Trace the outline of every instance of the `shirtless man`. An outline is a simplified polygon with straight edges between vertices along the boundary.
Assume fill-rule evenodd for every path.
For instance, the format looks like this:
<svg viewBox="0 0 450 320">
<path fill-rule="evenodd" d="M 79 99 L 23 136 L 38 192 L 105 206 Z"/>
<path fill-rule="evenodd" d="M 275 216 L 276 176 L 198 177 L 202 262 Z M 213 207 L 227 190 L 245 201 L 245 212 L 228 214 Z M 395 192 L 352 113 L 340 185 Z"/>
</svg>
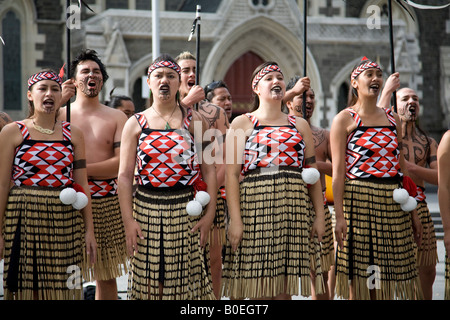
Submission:
<svg viewBox="0 0 450 320">
<path fill-rule="evenodd" d="M 313 90 L 309 87 L 310 81 L 308 77 L 301 78 L 297 76 L 290 80 L 286 88 L 286 93 L 284 101 L 289 111 L 289 115 L 293 115 L 299 117 L 303 117 L 302 113 L 303 99 L 303 93 L 307 87 L 306 96 L 306 116 L 304 117 L 310 125 L 312 132 L 314 141 L 317 167 L 321 175 L 322 189 L 325 195 L 326 186 L 325 175 L 332 176 L 331 153 L 329 131 L 315 126 L 311 125 L 310 120 L 313 114 L 315 107 L 315 95 Z M 328 206 L 324 201 L 324 206 L 326 221 L 326 231 L 325 236 L 322 242 L 322 266 L 324 282 L 327 283 L 329 278 L 332 279 L 332 268 L 334 264 L 334 243 L 331 216 Z M 333 299 L 334 295 L 334 286 L 326 285 L 326 292 L 321 295 L 316 295 L 314 291 L 314 286 L 312 286 L 313 294 L 313 299 L 324 300 Z"/>
<path fill-rule="evenodd" d="M 437 248 L 436 237 L 434 227 L 429 210 L 427 206 L 425 192 L 425 182 L 436 185 L 438 184 L 437 158 L 437 151 L 438 145 L 436 141 L 424 133 L 416 123 L 419 117 L 419 112 L 420 108 L 418 95 L 412 88 L 402 88 L 396 92 L 397 108 L 397 112 L 402 122 L 402 140 L 403 152 L 406 166 L 410 176 L 418 188 L 418 195 L 415 197 L 418 203 L 417 210 L 423 226 L 423 233 L 421 246 L 418 248 L 417 257 L 418 271 L 425 300 L 432 300 L 432 287 L 436 276 Z M 389 77 L 386 83 L 379 101 L 379 107 L 389 107 L 389 101 L 393 91 L 399 87 L 398 72 Z"/>
<path fill-rule="evenodd" d="M 229 127 L 229 122 L 225 110 L 213 104 L 205 99 L 205 93 L 203 88 L 196 84 L 196 58 L 189 52 L 183 52 L 175 58 L 181 69 L 181 80 L 180 91 L 182 104 L 189 107 L 193 107 L 198 103 L 198 112 L 206 119 L 210 126 L 210 129 L 215 129 L 216 134 L 212 138 L 215 144 L 212 144 L 203 151 L 212 154 L 213 159 L 225 159 L 224 144 L 226 131 Z M 221 280 L 222 268 L 222 256 L 221 258 L 223 240 L 225 239 L 225 223 L 223 214 L 216 214 L 212 228 L 212 232 L 210 244 L 210 255 L 211 273 L 213 289 L 217 299 L 221 298 L 219 293 Z M 218 173 L 219 178 L 216 185 L 220 188 L 224 185 L 224 173 Z M 222 157 L 214 152 L 222 153 Z M 218 168 L 224 167 L 225 166 L 218 166 Z"/>
<path fill-rule="evenodd" d="M 76 90 L 76 100 L 71 104 L 70 115 L 71 121 L 83 131 L 85 137 L 87 170 L 92 201 L 95 234 L 98 246 L 98 258 L 93 270 L 96 283 L 95 299 L 100 300 L 113 300 L 118 298 L 116 278 L 123 275 L 122 270 L 126 261 L 126 245 L 125 234 L 118 200 L 116 179 L 118 174 L 121 135 L 123 127 L 127 119 L 126 115 L 121 111 L 104 105 L 99 102 L 99 94 L 108 76 L 103 64 L 94 50 L 85 50 L 79 54 L 71 64 L 70 69 L 72 77 L 72 83 L 66 80 L 65 85 L 70 88 L 62 88 L 67 92 Z M 66 106 L 60 111 L 60 118 L 66 120 Z"/>
</svg>

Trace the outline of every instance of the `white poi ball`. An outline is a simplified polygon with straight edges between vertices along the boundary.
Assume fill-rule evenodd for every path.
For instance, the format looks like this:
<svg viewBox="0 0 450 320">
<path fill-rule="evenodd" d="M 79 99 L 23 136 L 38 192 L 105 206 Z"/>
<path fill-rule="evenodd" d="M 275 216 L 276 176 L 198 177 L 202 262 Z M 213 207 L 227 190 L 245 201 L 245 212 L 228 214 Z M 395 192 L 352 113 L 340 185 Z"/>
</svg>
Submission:
<svg viewBox="0 0 450 320">
<path fill-rule="evenodd" d="M 407 212 L 411 211 L 415 209 L 417 205 L 417 201 L 412 197 L 410 195 L 406 203 L 401 205 L 402 210 L 406 212 Z"/>
<path fill-rule="evenodd" d="M 207 205 L 210 201 L 210 196 L 207 192 L 203 191 L 198 191 L 195 197 L 195 200 L 199 202 L 203 207 Z"/>
<path fill-rule="evenodd" d="M 192 216 L 196 216 L 200 215 L 203 210 L 201 203 L 195 200 L 191 200 L 193 201 L 189 201 L 186 207 L 186 212 L 187 210 L 188 215 Z"/>
<path fill-rule="evenodd" d="M 80 210 L 84 208 L 88 203 L 88 199 L 86 195 L 82 192 L 77 192 L 76 196 L 76 200 L 72 205 L 76 210 Z"/>
<path fill-rule="evenodd" d="M 320 174 L 318 170 L 314 168 L 304 168 L 302 171 L 302 179 L 308 184 L 314 184 L 319 180 L 320 176 Z"/>
<path fill-rule="evenodd" d="M 61 191 L 59 197 L 62 203 L 69 205 L 75 203 L 77 194 L 76 190 L 70 187 L 67 187 Z"/>
<path fill-rule="evenodd" d="M 403 204 L 407 203 L 409 197 L 410 197 L 408 192 L 406 189 L 402 188 L 398 188 L 393 190 L 393 197 L 394 201 L 398 203 Z"/>
</svg>

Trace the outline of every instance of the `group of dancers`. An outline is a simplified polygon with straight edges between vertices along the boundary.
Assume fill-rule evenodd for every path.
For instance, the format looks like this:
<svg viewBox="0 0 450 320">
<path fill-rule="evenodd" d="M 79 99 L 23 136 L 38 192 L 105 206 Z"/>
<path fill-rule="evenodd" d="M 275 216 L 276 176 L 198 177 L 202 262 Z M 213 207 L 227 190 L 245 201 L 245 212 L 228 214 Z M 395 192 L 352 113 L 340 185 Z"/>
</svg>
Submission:
<svg viewBox="0 0 450 320">
<path fill-rule="evenodd" d="M 96 299 L 117 299 L 117 277 L 128 273 L 128 299 L 216 300 L 227 296 L 232 299 L 290 299 L 296 295 L 333 299 L 335 295 L 343 299 L 429 299 L 437 258 L 434 230 L 425 201 L 424 182 L 418 169 L 409 164 L 417 155 L 405 151 L 418 149 L 408 143 L 405 131 L 417 129 L 406 125 L 401 115 L 408 114 L 414 123 L 420 111 L 415 92 L 408 92 L 397 112 L 391 110 L 389 103 L 392 92 L 399 89 L 398 74 L 390 75 L 383 89 L 383 72 L 376 62 L 363 58 L 350 75 L 350 97 L 348 106 L 334 117 L 330 132 L 311 125 L 309 120 L 314 109 L 314 92 L 307 77 L 296 77 L 288 83 L 276 61 L 268 61 L 255 68 L 250 85 L 254 94 L 254 109 L 231 120 L 231 96 L 225 83 L 216 81 L 203 88 L 195 84 L 195 57 L 185 52 L 174 58 L 164 53 L 149 65 L 147 82 L 150 90 L 150 107 L 131 116 L 100 103 L 99 94 L 108 77 L 105 67 L 94 50 L 84 50 L 70 65 L 71 78 L 63 82 L 62 75 L 47 68 L 29 77 L 27 95 L 30 113 L 26 119 L 9 123 L 0 132 L 0 225 L 0 257 L 4 258 L 4 299 L 82 299 L 82 281 L 96 281 Z M 450 135 L 447 131 L 439 145 L 424 134 L 423 163 L 419 165 L 439 186 L 439 197 L 444 230 L 450 229 L 449 180 L 448 174 Z M 332 177 L 333 210 L 329 209 L 325 192 L 327 175 Z M 68 281 L 73 265 L 80 269 L 73 282 Z M 61 107 L 74 96 L 68 121 L 68 107 Z M 450 249 L 450 235 L 445 231 L 445 248 Z M 209 128 L 218 134 L 208 135 Z"/>
</svg>

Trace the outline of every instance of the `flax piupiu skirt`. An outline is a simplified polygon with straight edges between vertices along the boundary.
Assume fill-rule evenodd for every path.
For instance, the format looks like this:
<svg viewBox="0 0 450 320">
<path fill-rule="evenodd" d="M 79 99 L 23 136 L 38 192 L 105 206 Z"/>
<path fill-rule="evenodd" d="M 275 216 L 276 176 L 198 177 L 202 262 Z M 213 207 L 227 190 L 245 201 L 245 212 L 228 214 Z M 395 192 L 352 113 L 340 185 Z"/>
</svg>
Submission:
<svg viewBox="0 0 450 320">
<path fill-rule="evenodd" d="M 163 188 L 159 191 L 139 186 L 134 199 L 134 218 L 139 224 L 145 239 L 138 239 L 138 251 L 131 259 L 128 283 L 128 298 L 135 300 L 160 300 L 160 283 L 162 287 L 162 299 L 173 300 L 215 300 L 214 294 L 212 290 L 211 279 L 209 268 L 209 248 L 207 244 L 204 249 L 200 245 L 200 232 L 191 233 L 191 229 L 195 226 L 202 216 L 189 216 L 186 211 L 186 204 L 194 198 L 194 189 L 189 187 L 178 190 L 171 188 Z"/>
<path fill-rule="evenodd" d="M 422 295 L 416 263 L 416 248 L 413 236 L 411 216 L 410 212 L 404 212 L 398 203 L 393 200 L 393 190 L 402 186 L 400 182 L 393 179 L 357 179 L 353 180 L 346 180 L 345 184 L 343 210 L 347 225 L 347 235 L 343 249 L 338 248 L 336 264 L 336 295 L 345 299 L 349 299 L 349 282 L 351 281 L 354 288 L 354 300 L 367 300 L 371 298 L 369 290 L 374 290 L 376 300 L 405 299 L 421 299 Z"/>
<path fill-rule="evenodd" d="M 219 241 L 218 245 L 223 245 L 226 241 L 226 226 L 228 218 L 227 215 L 227 206 L 226 201 L 223 197 L 220 188 L 217 195 L 216 208 L 216 214 L 213 223 L 211 227 L 210 238 L 210 243 L 213 243 L 213 241 Z M 213 237 L 213 230 L 217 227 L 219 234 L 218 240 Z"/>
<path fill-rule="evenodd" d="M 86 272 L 87 262 L 84 237 L 84 225 L 82 214 L 70 205 L 65 205 L 59 200 L 59 195 L 62 188 L 24 186 L 13 186 L 10 191 L 2 230 L 5 242 L 4 261 L 4 299 L 29 300 L 35 299 L 46 300 L 78 300 L 82 298 L 82 275 Z"/>
<path fill-rule="evenodd" d="M 94 265 L 90 270 L 89 278 L 97 280 L 108 280 L 117 278 L 127 273 L 127 269 L 126 240 L 124 227 L 117 194 L 112 196 L 98 197 L 92 197 L 91 199 L 95 238 L 97 242 L 97 260 Z"/>
<path fill-rule="evenodd" d="M 332 221 L 332 216 L 330 211 L 328 205 L 324 205 L 325 223 L 325 233 L 322 240 L 321 247 L 321 259 L 322 263 L 321 266 L 323 272 L 328 272 L 334 264 L 335 258 L 334 235 Z"/>
<path fill-rule="evenodd" d="M 435 265 L 438 261 L 437 242 L 434 225 L 431 216 L 429 209 L 425 201 L 420 201 L 416 209 L 422 224 L 423 230 L 421 245 L 417 249 L 417 262 L 418 266 L 431 266 Z"/>
<path fill-rule="evenodd" d="M 313 241 L 310 236 L 315 217 L 315 213 L 307 190 L 307 186 L 301 177 L 301 171 L 295 168 L 278 167 L 273 170 L 254 170 L 246 175 L 240 185 L 240 194 L 241 216 L 244 228 L 242 240 L 234 253 L 228 240 L 223 264 L 222 295 L 237 299 L 273 297 L 281 294 L 311 296 L 311 271 L 317 275 L 315 284 L 317 294 L 324 293 L 324 288 L 321 265 L 321 247 L 316 237 Z"/>
</svg>

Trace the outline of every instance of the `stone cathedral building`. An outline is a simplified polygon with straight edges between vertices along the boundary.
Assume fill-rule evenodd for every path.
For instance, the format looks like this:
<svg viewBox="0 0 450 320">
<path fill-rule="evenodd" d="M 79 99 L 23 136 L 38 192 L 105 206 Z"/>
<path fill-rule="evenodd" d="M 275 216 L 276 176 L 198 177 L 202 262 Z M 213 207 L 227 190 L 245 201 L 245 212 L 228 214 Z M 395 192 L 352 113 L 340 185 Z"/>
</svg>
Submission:
<svg viewBox="0 0 450 320">
<path fill-rule="evenodd" d="M 160 53 L 168 53 L 174 57 L 184 50 L 196 53 L 196 36 L 188 43 L 188 38 L 195 16 L 196 4 L 201 5 L 200 82 L 203 86 L 212 81 L 222 79 L 226 81 L 233 97 L 235 115 L 247 111 L 251 100 L 250 76 L 253 69 L 263 61 L 273 60 L 279 63 L 287 80 L 296 74 L 304 75 L 303 1 L 308 1 L 306 71 L 316 95 L 317 104 L 313 120 L 314 125 L 329 128 L 335 114 L 346 106 L 351 69 L 364 55 L 382 64 L 386 78 L 390 72 L 390 42 L 387 9 L 387 0 L 159 0 L 159 22 Z M 83 48 L 95 49 L 107 67 L 110 78 L 106 83 L 101 98 L 102 102 L 108 100 L 111 90 L 116 94 L 124 94 L 132 97 L 138 110 L 145 108 L 148 103 L 142 81 L 148 66 L 154 58 L 152 52 L 152 0 L 84 0 L 94 12 L 81 7 L 80 26 L 71 30 L 70 43 L 72 58 Z M 0 44 L 0 110 L 4 110 L 16 120 L 27 115 L 26 84 L 28 77 L 42 67 L 51 67 L 58 70 L 66 61 L 66 0 L 0 0 L 0 35 L 6 44 Z M 411 87 L 417 91 L 421 100 L 421 115 L 420 126 L 439 141 L 442 134 L 450 125 L 450 8 L 435 10 L 419 10 L 408 6 L 409 14 L 393 0 L 394 35 L 396 71 L 400 72 L 402 85 Z M 415 0 L 416 4 L 443 5 L 447 0 Z M 75 6 L 79 1 L 68 1 Z"/>
</svg>

